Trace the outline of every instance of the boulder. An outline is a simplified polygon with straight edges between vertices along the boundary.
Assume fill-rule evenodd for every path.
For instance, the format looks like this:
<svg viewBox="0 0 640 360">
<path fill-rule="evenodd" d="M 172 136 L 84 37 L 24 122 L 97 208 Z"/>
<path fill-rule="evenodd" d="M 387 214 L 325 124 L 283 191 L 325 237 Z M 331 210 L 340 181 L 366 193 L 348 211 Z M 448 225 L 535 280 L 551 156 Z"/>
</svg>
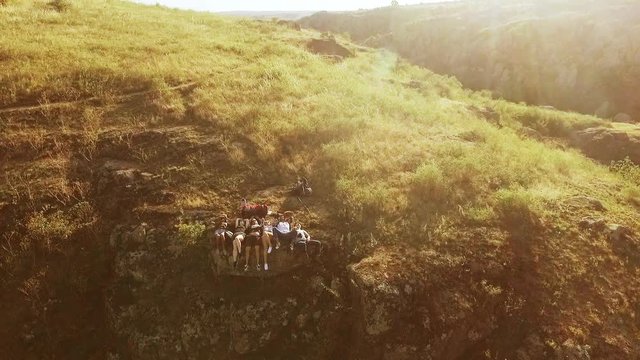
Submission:
<svg viewBox="0 0 640 360">
<path fill-rule="evenodd" d="M 605 211 L 606 209 L 602 203 L 597 199 L 591 197 L 585 196 L 575 196 L 566 200 L 564 203 L 569 206 L 575 208 L 583 208 L 595 210 L 600 211 Z"/>
<path fill-rule="evenodd" d="M 579 227 L 583 229 L 600 230 L 604 229 L 606 222 L 603 218 L 602 218 L 583 217 L 578 223 Z"/>
<path fill-rule="evenodd" d="M 633 235 L 633 231 L 629 228 L 628 227 L 617 224 L 610 224 L 606 227 L 608 228 L 609 236 L 610 240 L 616 242 L 620 242 Z"/>
<path fill-rule="evenodd" d="M 617 161 L 622 160 L 627 157 L 636 164 L 640 164 L 640 131 L 634 131 L 623 129 L 619 129 L 600 127 L 594 127 L 572 133 L 570 141 L 572 145 L 580 149 L 586 155 L 603 163 L 608 164 L 613 161 Z"/>
<path fill-rule="evenodd" d="M 631 116 L 625 113 L 619 113 L 614 116 L 613 121 L 617 122 L 626 123 L 632 123 L 634 122 Z"/>
<path fill-rule="evenodd" d="M 636 267 L 640 267 L 640 240 L 635 235 L 634 231 L 629 227 L 617 224 L 609 224 L 606 229 L 606 233 L 608 236 L 610 245 L 612 249 L 617 255 L 626 260 L 627 264 Z"/>
</svg>

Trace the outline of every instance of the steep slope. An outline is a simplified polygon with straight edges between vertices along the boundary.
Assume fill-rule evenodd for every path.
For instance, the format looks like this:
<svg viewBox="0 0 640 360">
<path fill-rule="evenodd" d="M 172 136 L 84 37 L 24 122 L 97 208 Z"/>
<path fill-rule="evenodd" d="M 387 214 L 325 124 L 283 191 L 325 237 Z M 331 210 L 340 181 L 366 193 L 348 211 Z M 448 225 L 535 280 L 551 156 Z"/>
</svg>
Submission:
<svg viewBox="0 0 640 360">
<path fill-rule="evenodd" d="M 640 119 L 640 110 L 637 92 L 640 77 L 639 38 L 639 4 L 627 1 L 546 1 L 493 2 L 460 2 L 388 8 L 348 13 L 318 13 L 300 20 L 301 25 L 325 31 L 350 34 L 353 39 L 368 45 L 391 48 L 406 58 L 439 73 L 454 75 L 467 87 L 474 89 L 488 89 L 497 95 L 513 101 L 523 101 L 529 104 L 547 105 L 627 122 Z"/>
<path fill-rule="evenodd" d="M 0 11 L 0 97 L 0 169 L 1 258 L 0 350 L 12 358 L 217 358 L 372 358 L 376 359 L 535 358 L 555 357 L 632 359 L 639 354 L 640 267 L 638 229 L 640 190 L 628 171 L 614 172 L 551 140 L 534 140 L 534 136 L 569 132 L 599 124 L 599 119 L 494 100 L 482 93 L 466 90 L 456 81 L 407 64 L 389 52 L 364 48 L 310 31 L 296 31 L 285 23 L 249 21 L 114 1 L 40 2 L 10 0 Z M 308 262 L 303 254 L 275 251 L 270 272 L 238 272 L 212 250 L 204 223 L 222 212 L 233 213 L 238 199 L 243 196 L 294 212 L 313 236 L 325 241 L 326 251 L 317 262 Z M 314 196 L 301 203 L 286 190 L 299 174 L 308 176 L 314 185 Z M 316 54 L 308 46 L 312 39 L 343 46 L 353 57 Z"/>
</svg>

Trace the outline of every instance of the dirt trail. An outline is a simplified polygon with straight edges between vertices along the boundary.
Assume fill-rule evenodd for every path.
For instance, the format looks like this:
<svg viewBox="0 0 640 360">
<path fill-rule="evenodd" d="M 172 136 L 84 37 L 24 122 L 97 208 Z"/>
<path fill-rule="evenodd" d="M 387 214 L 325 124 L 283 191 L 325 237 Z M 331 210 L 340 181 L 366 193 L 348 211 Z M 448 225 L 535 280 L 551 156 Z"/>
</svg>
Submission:
<svg viewBox="0 0 640 360">
<path fill-rule="evenodd" d="M 0 108 L 0 114 L 4 114 L 39 110 L 62 107 L 67 106 L 84 103 L 99 102 L 105 100 L 100 97 L 92 97 L 73 101 L 57 102 L 35 105 Z M 149 90 L 127 93 L 113 97 L 114 102 L 120 102 L 134 97 L 143 95 L 158 91 L 157 88 L 153 90 Z M 180 90 L 196 86 L 199 82 L 191 82 L 167 88 L 165 90 Z"/>
</svg>

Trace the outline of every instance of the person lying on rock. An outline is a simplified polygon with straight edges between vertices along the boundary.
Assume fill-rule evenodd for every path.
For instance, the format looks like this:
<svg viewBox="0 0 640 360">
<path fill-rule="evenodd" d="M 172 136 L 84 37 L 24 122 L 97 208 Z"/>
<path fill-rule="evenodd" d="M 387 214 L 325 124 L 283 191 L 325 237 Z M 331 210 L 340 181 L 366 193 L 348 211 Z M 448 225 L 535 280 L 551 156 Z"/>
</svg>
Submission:
<svg viewBox="0 0 640 360">
<path fill-rule="evenodd" d="M 263 228 L 257 218 L 253 217 L 250 221 L 250 224 L 246 232 L 245 245 L 245 264 L 244 271 L 248 271 L 249 267 L 249 260 L 251 253 L 251 248 L 255 248 L 256 266 L 256 270 L 260 271 L 261 269 L 259 261 L 260 257 L 260 251 L 261 241 L 263 234 Z"/>
<path fill-rule="evenodd" d="M 234 269 L 237 267 L 238 257 L 241 253 L 242 247 L 242 243 L 245 238 L 245 230 L 247 227 L 246 220 L 238 217 L 235 221 L 234 234 L 233 232 L 232 249 L 233 263 Z"/>
<path fill-rule="evenodd" d="M 295 239 L 296 233 L 295 231 L 291 231 L 291 224 L 285 220 L 284 215 L 280 213 L 278 221 L 274 229 L 273 228 L 274 234 L 274 238 L 278 245 L 282 241 L 287 241 L 290 243 Z"/>
</svg>

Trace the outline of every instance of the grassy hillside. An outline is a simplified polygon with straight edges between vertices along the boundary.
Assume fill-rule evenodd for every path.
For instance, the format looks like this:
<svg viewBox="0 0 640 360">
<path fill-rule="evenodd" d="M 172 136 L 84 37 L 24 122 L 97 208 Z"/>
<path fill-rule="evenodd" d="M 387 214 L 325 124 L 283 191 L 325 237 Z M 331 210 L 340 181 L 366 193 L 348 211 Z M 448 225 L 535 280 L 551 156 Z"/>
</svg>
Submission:
<svg viewBox="0 0 640 360">
<path fill-rule="evenodd" d="M 621 114 L 618 119 L 640 119 L 637 93 L 639 73 L 638 58 L 638 3 L 626 1 L 521 1 L 496 4 L 488 2 L 461 2 L 378 9 L 348 13 L 319 13 L 301 20 L 301 24 L 321 30 L 350 34 L 353 39 L 370 45 L 391 48 L 412 61 L 439 73 L 455 75 L 467 87 L 475 89 L 487 89 L 506 99 L 540 105 L 551 105 L 561 109 L 577 111 L 607 118 Z"/>
<path fill-rule="evenodd" d="M 311 232 L 325 234 L 330 245 L 339 247 L 338 237 L 350 233 L 362 250 L 330 270 L 343 275 L 345 265 L 375 253 L 370 262 L 407 250 L 430 256 L 400 256 L 405 262 L 424 261 L 423 272 L 410 275 L 446 285 L 439 291 L 467 297 L 478 286 L 509 295 L 495 309 L 509 319 L 466 350 L 468 356 L 515 356 L 529 351 L 532 333 L 549 352 L 568 342 L 589 346 L 593 358 L 632 358 L 638 354 L 640 291 L 638 239 L 627 235 L 611 241 L 606 229 L 586 230 L 579 225 L 591 219 L 639 230 L 640 188 L 628 174 L 608 170 L 554 140 L 533 140 L 526 129 L 552 136 L 602 123 L 596 118 L 494 100 L 482 93 L 466 90 L 454 79 L 410 65 L 389 52 L 360 47 L 337 39 L 356 53 L 353 58 L 338 59 L 311 53 L 305 45 L 319 33 L 293 30 L 285 24 L 244 20 L 107 0 L 86 0 L 53 2 L 9 0 L 0 13 L 0 115 L 0 188 L 1 280 L 0 311 L 5 324 L 0 330 L 0 347 L 17 358 L 85 358 L 124 351 L 104 313 L 105 288 L 114 272 L 108 236 L 117 225 L 128 225 L 144 220 L 168 228 L 186 210 L 231 211 L 240 197 L 273 201 L 264 191 L 291 183 L 300 174 L 311 178 L 316 196 L 308 201 L 313 213 L 304 220 Z M 112 188 L 107 175 L 115 162 L 129 164 L 154 186 Z M 505 327 L 516 326 L 523 335 L 506 342 Z M 393 263 L 398 274 L 413 266 Z M 443 320 L 443 334 L 453 324 Z M 423 347 L 424 338 L 410 340 Z M 286 200 L 275 205 L 286 209 Z"/>
</svg>

